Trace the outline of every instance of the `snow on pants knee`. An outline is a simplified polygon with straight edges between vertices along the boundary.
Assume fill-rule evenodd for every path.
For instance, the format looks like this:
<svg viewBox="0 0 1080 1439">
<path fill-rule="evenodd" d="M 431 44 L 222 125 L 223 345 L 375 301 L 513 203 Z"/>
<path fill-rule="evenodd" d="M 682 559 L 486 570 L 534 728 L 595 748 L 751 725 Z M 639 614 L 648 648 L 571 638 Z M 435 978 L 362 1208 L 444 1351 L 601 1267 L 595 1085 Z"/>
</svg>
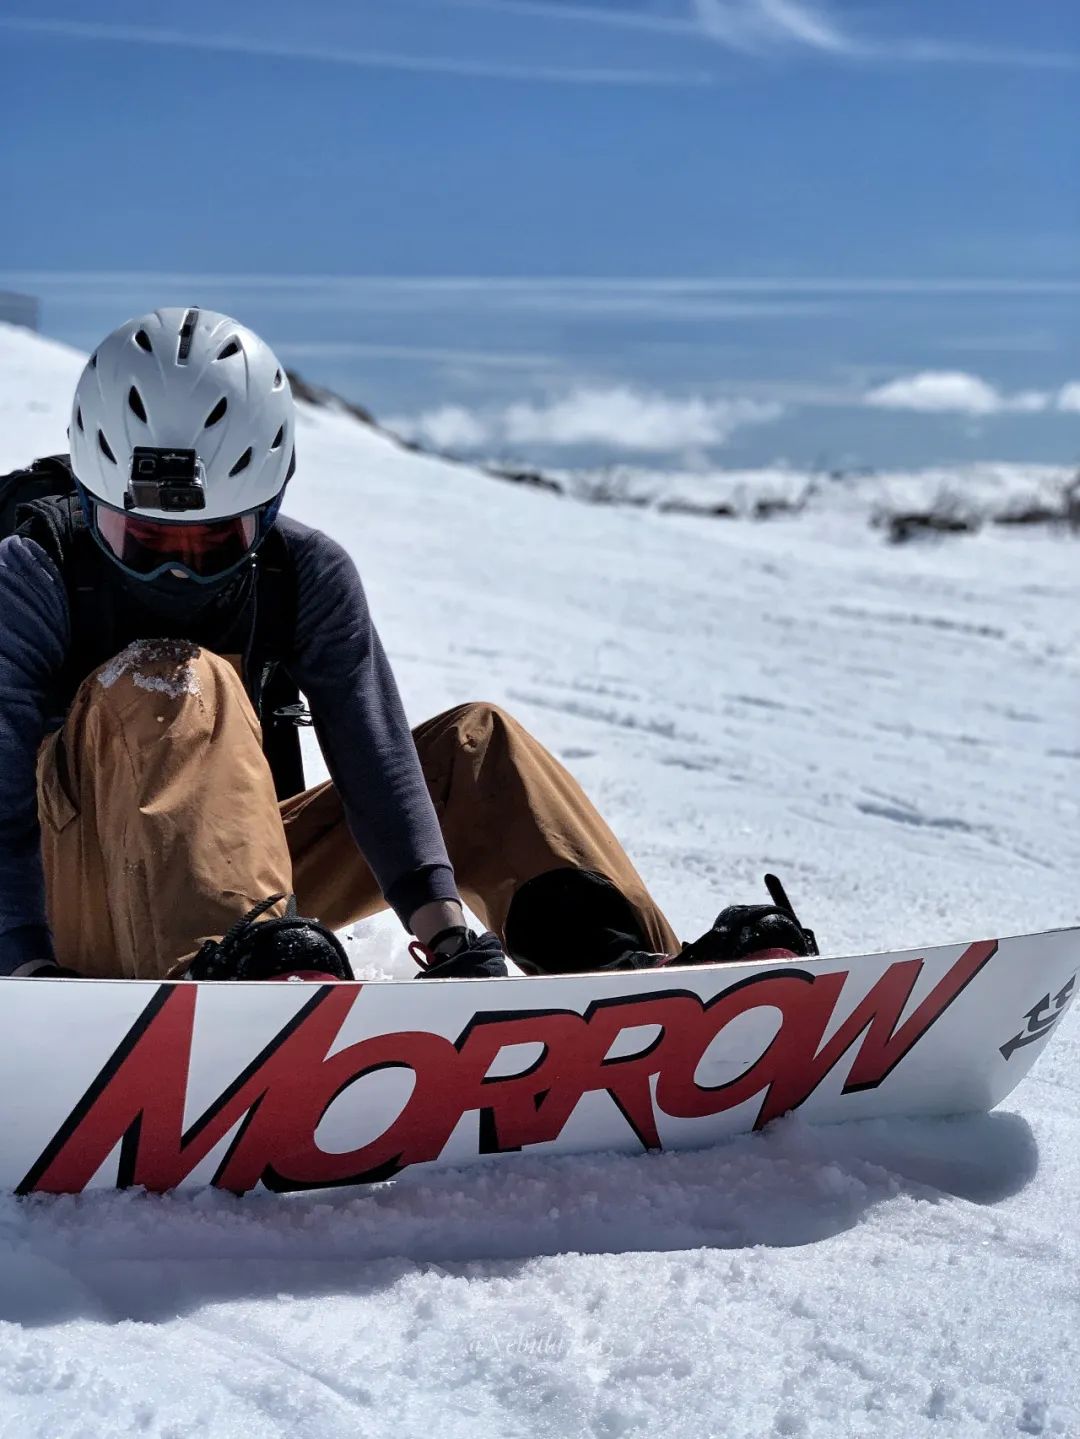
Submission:
<svg viewBox="0 0 1080 1439">
<path fill-rule="evenodd" d="M 93 977 L 164 977 L 270 893 L 295 891 L 300 911 L 338 928 L 386 908 L 379 887 L 349 832 L 341 799 L 329 781 L 279 804 L 262 747 L 259 723 L 232 662 L 185 642 L 153 641 L 132 646 L 83 682 L 62 728 L 43 742 L 38 761 L 38 789 L 48 913 L 59 962 Z M 464 900 L 485 925 L 501 935 L 510 901 L 518 885 L 564 865 L 592 869 L 613 880 L 637 912 L 653 949 L 672 953 L 678 942 L 615 837 L 570 774 L 508 714 L 486 703 L 459 706 L 420 725 L 413 736 Z"/>
</svg>

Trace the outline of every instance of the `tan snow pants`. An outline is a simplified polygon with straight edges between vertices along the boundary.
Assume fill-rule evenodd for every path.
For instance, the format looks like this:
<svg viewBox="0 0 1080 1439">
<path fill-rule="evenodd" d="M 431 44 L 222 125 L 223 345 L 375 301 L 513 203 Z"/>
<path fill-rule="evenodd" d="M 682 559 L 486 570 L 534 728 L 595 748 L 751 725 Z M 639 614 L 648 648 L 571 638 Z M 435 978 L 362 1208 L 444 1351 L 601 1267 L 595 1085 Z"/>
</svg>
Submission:
<svg viewBox="0 0 1080 1439">
<path fill-rule="evenodd" d="M 275 892 L 295 892 L 300 910 L 338 929 L 387 907 L 348 830 L 340 798 L 329 781 L 279 805 L 262 747 L 259 724 L 233 663 L 217 654 L 173 642 L 142 643 L 137 663 L 126 651 L 83 682 L 62 728 L 44 740 L 38 759 L 38 794 L 48 914 L 59 962 L 88 976 L 157 978 L 176 972 L 206 938 L 218 937 L 253 905 Z M 678 942 L 615 837 L 567 771 L 509 715 L 488 704 L 473 702 L 419 725 L 413 736 L 464 901 L 485 925 L 501 935 L 511 896 L 519 885 L 545 871 L 568 865 L 597 870 L 615 883 L 637 911 L 654 951 L 674 952 Z"/>
</svg>

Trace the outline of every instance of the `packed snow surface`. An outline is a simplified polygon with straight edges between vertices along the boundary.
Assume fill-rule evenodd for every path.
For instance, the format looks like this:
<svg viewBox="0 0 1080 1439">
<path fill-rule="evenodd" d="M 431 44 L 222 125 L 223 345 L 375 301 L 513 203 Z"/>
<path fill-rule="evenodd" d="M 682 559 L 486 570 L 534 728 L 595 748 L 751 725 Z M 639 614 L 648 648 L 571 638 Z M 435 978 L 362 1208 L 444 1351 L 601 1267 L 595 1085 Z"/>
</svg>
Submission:
<svg viewBox="0 0 1080 1439">
<path fill-rule="evenodd" d="M 1080 1436 L 1080 1124 L 1076 1101 L 1080 1022 L 1075 1009 L 1004 1109 L 982 1118 L 810 1128 L 797 1118 L 702 1153 L 560 1159 L 523 1154 L 480 1169 L 409 1177 L 364 1191 L 280 1197 L 98 1195 L 0 1202 L 0 1434 L 36 1439 L 113 1434 L 334 1439 L 338 1436 L 552 1436 L 755 1439 L 759 1436 Z M 291 512 L 338 535 L 355 554 L 414 722 L 464 699 L 491 699 L 511 709 L 560 756 L 597 800 L 683 936 L 696 935 L 724 902 L 759 898 L 761 872 L 775 868 L 829 952 L 852 952 L 1078 923 L 1080 724 L 1080 549 L 1064 535 L 992 531 L 954 541 L 890 549 L 859 515 L 842 511 L 735 524 L 577 504 L 406 452 L 343 415 L 304 408 Z M 0 468 L 60 448 L 79 356 L 0 325 Z M 380 917 L 351 937 L 353 959 L 365 977 L 405 976 L 412 969 L 397 922 Z"/>
</svg>

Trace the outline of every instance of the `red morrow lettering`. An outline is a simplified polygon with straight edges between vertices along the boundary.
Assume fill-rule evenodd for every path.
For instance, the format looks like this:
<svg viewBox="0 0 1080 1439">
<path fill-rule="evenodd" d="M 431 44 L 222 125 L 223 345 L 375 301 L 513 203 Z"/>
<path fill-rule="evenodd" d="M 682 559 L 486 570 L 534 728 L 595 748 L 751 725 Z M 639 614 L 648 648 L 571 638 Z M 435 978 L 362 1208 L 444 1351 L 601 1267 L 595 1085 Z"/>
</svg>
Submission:
<svg viewBox="0 0 1080 1439">
<path fill-rule="evenodd" d="M 607 1091 L 644 1148 L 660 1147 L 657 1112 L 682 1119 L 711 1116 L 762 1095 L 757 1127 L 803 1103 L 857 1043 L 843 1087 L 847 1093 L 879 1085 L 987 962 L 997 947 L 990 941 L 970 946 L 902 1023 L 924 961 L 895 961 L 837 1025 L 836 1012 L 849 972 L 822 973 L 784 966 L 750 977 L 705 1002 L 693 992 L 676 990 L 598 1002 L 581 1015 L 574 1011 L 519 1011 L 476 1015 L 455 1042 L 421 1030 L 382 1034 L 330 1052 L 354 1003 L 363 1003 L 363 987 L 324 985 L 189 1128 L 183 1126 L 198 990 L 195 985 L 163 985 L 24 1179 L 18 1192 L 79 1192 L 120 1144 L 117 1184 L 163 1191 L 179 1185 L 234 1130 L 212 1182 L 238 1193 L 261 1184 L 284 1191 L 372 1181 L 438 1158 L 463 1115 L 478 1112 L 481 1152 L 502 1152 L 556 1139 L 585 1093 Z M 376 1139 L 348 1153 L 326 1153 L 314 1141 L 321 1120 L 338 1096 L 366 1076 L 390 1067 L 411 1070 L 413 1090 L 400 1113 Z M 713 1088 L 699 1084 L 695 1075 L 708 1048 L 736 1018 L 761 1007 L 780 1014 L 775 1035 L 762 1054 L 733 1080 Z M 528 1044 L 541 1046 L 540 1058 L 520 1073 L 488 1077 L 502 1051 Z M 627 1054 L 608 1058 L 624 1031 L 653 1027 L 652 1042 Z"/>
</svg>

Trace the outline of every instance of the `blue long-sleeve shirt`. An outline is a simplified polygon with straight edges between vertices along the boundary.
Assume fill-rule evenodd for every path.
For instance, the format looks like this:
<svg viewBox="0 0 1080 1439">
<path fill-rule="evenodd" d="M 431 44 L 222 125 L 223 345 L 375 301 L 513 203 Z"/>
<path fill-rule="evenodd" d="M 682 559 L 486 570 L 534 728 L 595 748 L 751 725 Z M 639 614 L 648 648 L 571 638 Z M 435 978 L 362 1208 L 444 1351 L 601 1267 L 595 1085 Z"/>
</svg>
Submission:
<svg viewBox="0 0 1080 1439">
<path fill-rule="evenodd" d="M 307 698 L 329 772 L 341 796 L 349 828 L 389 904 L 407 926 L 410 915 L 426 901 L 458 898 L 453 873 L 392 672 L 369 611 L 359 574 L 345 550 L 323 533 L 281 516 L 278 522 L 294 564 L 297 584 L 297 613 L 290 671 Z M 0 975 L 53 952 L 46 920 L 36 793 L 36 756 L 42 738 L 64 718 L 50 714 L 51 700 L 72 639 L 65 582 L 51 559 L 35 541 L 15 535 L 0 542 Z"/>
</svg>

